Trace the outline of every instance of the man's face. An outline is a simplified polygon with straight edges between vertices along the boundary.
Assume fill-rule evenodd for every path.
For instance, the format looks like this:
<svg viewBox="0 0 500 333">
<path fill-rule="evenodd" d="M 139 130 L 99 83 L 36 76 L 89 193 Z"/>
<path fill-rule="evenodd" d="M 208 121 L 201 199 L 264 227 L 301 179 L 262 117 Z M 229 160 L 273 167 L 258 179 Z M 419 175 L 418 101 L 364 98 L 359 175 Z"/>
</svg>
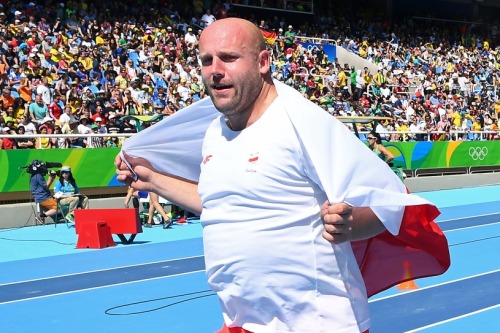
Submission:
<svg viewBox="0 0 500 333">
<path fill-rule="evenodd" d="M 204 30 L 200 38 L 200 53 L 202 78 L 208 93 L 217 109 L 225 115 L 232 115 L 248 111 L 259 95 L 263 82 L 261 75 L 265 70 L 261 60 L 269 55 L 267 51 L 263 51 L 258 54 L 255 50 L 255 45 L 250 44 L 255 41 L 246 30 L 237 26 L 232 29 L 227 29 L 217 21 Z"/>
</svg>

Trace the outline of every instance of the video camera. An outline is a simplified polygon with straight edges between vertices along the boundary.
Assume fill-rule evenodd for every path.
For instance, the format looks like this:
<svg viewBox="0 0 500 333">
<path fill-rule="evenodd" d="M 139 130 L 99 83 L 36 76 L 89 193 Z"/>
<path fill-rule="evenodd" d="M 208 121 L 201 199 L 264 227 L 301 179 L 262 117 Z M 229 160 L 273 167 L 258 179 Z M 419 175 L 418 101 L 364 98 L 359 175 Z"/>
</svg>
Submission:
<svg viewBox="0 0 500 333">
<path fill-rule="evenodd" d="M 62 163 L 52 162 L 43 162 L 39 160 L 33 160 L 29 165 L 25 166 L 21 166 L 20 169 L 24 169 L 31 175 L 40 174 L 44 176 L 48 173 L 48 169 L 53 168 L 58 168 L 62 167 Z M 58 169 L 57 171 L 51 170 L 50 173 L 54 175 L 60 176 L 60 172 Z"/>
</svg>

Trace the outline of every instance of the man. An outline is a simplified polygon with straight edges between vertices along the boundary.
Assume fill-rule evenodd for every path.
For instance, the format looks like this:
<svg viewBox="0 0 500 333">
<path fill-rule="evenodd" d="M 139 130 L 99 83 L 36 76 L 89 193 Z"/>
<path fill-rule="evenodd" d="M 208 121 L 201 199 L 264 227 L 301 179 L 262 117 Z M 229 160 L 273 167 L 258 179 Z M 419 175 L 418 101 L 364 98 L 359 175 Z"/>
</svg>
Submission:
<svg viewBox="0 0 500 333">
<path fill-rule="evenodd" d="M 36 94 L 41 96 L 43 101 L 46 106 L 49 106 L 52 102 L 52 94 L 50 89 L 48 86 L 48 80 L 45 76 L 41 79 L 41 83 L 37 86 L 36 90 Z"/>
<path fill-rule="evenodd" d="M 29 107 L 29 113 L 32 121 L 35 123 L 41 124 L 44 118 L 48 116 L 48 109 L 47 105 L 43 102 L 42 97 L 42 95 L 38 94 L 35 97 L 35 101 L 30 104 Z"/>
<path fill-rule="evenodd" d="M 55 120 L 59 120 L 62 114 L 63 114 L 63 110 L 61 106 L 64 105 L 61 101 L 61 95 L 54 95 L 53 100 L 48 106 L 49 116 Z"/>
<path fill-rule="evenodd" d="M 9 88 L 5 88 L 3 89 L 2 90 L 2 96 L 0 97 L 0 101 L 4 102 L 3 103 L 3 107 L 6 109 L 13 105 L 14 105 L 15 99 L 11 94 L 10 90 Z"/>
<path fill-rule="evenodd" d="M 181 79 L 179 84 L 177 87 L 177 91 L 179 94 L 183 103 L 189 98 L 190 98 L 190 89 L 187 85 L 186 79 Z"/>
<path fill-rule="evenodd" d="M 210 9 L 207 9 L 205 13 L 201 18 L 201 20 L 200 22 L 203 27 L 207 27 L 217 20 L 216 19 L 214 15 L 212 15 Z"/>
<path fill-rule="evenodd" d="M 47 216 L 53 217 L 52 216 L 56 215 L 57 209 L 57 204 L 56 200 L 52 196 L 50 190 L 50 186 L 54 181 L 55 177 L 55 173 L 49 173 L 49 177 L 46 183 L 44 176 L 46 175 L 47 171 L 39 161 L 33 161 L 29 168 L 30 168 L 29 172 L 31 176 L 30 179 L 30 189 L 34 199 L 36 203 L 39 203 L 41 211 L 40 216 L 36 218 L 39 223 L 44 224 Z"/>
<path fill-rule="evenodd" d="M 24 127 L 25 134 L 36 134 L 37 132 L 37 128 L 34 123 L 30 121 L 28 117 L 24 115 L 23 115 L 19 118 L 20 122 L 18 126 L 19 127 Z"/>
<path fill-rule="evenodd" d="M 193 30 L 190 26 L 187 30 L 187 32 L 185 35 L 184 39 L 188 48 L 191 49 L 195 49 L 195 48 L 197 45 L 197 38 L 193 31 Z"/>
<path fill-rule="evenodd" d="M 164 167 L 146 155 L 135 154 L 135 150 L 146 151 L 152 148 L 141 146 L 141 139 L 152 131 L 145 130 L 125 142 L 124 155 L 130 168 L 117 156 L 118 180 L 127 182 L 137 189 L 152 191 L 201 216 L 204 234 L 206 268 L 209 284 L 219 295 L 226 327 L 240 327 L 239 332 L 363 332 L 369 329 L 368 305 L 365 288 L 349 241 L 369 238 L 388 229 L 397 234 L 404 207 L 386 208 L 373 201 L 357 201 L 352 190 L 358 187 L 360 198 L 367 195 L 361 184 L 370 182 L 365 163 L 347 162 L 362 155 L 369 163 L 381 168 L 374 182 L 383 181 L 375 187 L 381 190 L 386 185 L 394 191 L 395 197 L 416 198 L 405 194 L 405 188 L 383 162 L 371 152 L 339 122 L 286 85 L 272 82 L 268 52 L 259 29 L 249 21 L 233 18 L 216 21 L 204 30 L 200 38 L 200 57 L 203 81 L 211 99 L 201 101 L 189 126 L 194 128 L 201 119 L 208 118 L 210 125 L 198 143 L 202 156 L 194 157 L 202 171 L 181 169 L 200 151 L 182 151 L 182 165 Z M 189 107 L 166 120 L 174 123 L 189 114 Z M 176 132 L 193 143 L 193 133 Z M 336 152 L 347 158 L 334 158 L 330 144 L 334 144 Z M 211 116 L 209 102 L 221 113 Z M 153 132 L 162 127 L 161 123 L 150 128 Z M 328 206 L 323 204 L 328 198 L 335 204 Z M 317 144 L 318 140 L 327 142 L 326 146 Z M 125 144 L 130 140 L 138 145 Z"/>
<path fill-rule="evenodd" d="M 289 25 L 287 30 L 284 34 L 285 49 L 292 48 L 294 47 L 295 41 L 295 33 L 293 30 L 293 26 L 291 25 Z"/>
<path fill-rule="evenodd" d="M 72 112 L 71 106 L 69 105 L 65 105 L 64 110 L 64 111 L 59 118 L 59 122 L 61 129 L 65 129 L 63 128 L 68 127 L 69 129 L 69 122 L 72 120 L 78 122 Z"/>
</svg>

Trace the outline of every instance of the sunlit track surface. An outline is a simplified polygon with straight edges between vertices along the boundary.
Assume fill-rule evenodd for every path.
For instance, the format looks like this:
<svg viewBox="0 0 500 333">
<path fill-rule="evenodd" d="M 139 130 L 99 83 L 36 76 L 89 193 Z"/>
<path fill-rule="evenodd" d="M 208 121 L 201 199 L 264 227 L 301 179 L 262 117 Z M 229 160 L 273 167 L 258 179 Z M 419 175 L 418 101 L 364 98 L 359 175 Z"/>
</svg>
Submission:
<svg viewBox="0 0 500 333">
<path fill-rule="evenodd" d="M 94 271 L 42 279 L 31 281 L 27 281 L 0 285 L 0 303 L 8 302 L 63 293 L 131 282 L 170 276 L 171 275 L 182 274 L 204 270 L 204 259 L 202 255 L 195 257 L 178 259 L 146 264 L 103 270 Z M 486 225 L 496 223 L 500 218 L 500 214 L 461 219 L 452 221 L 443 222 L 439 224 L 443 231 L 449 231 L 474 226 Z"/>
<path fill-rule="evenodd" d="M 374 320 L 370 332 L 405 332 L 437 322 L 460 316 L 499 304 L 500 300 L 500 271 L 496 271 L 443 284 L 421 289 L 403 294 L 371 302 L 370 307 L 373 318 L 383 318 L 383 320 Z"/>
<path fill-rule="evenodd" d="M 28 228 L 0 233 L 1 242 L 7 246 L 3 248 L 4 261 L 0 263 L 0 312 L 2 319 L 0 332 L 21 333 L 35 331 L 43 333 L 81 333 L 122 330 L 126 332 L 211 333 L 220 329 L 222 322 L 221 310 L 218 300 L 208 289 L 204 267 L 202 229 L 198 222 L 187 226 L 177 226 L 170 230 L 154 228 L 145 231 L 134 245 L 94 250 L 74 249 L 75 237 L 74 231 L 63 228 Z M 432 193 L 443 208 L 437 222 L 447 237 L 452 258 L 450 268 L 444 275 L 416 280 L 417 290 L 405 291 L 392 288 L 372 297 L 369 302 L 372 318 L 370 333 L 414 332 L 443 333 L 495 332 L 500 314 L 500 261 L 497 256 L 500 244 L 500 202 L 477 203 L 481 197 L 500 198 L 500 186 L 496 192 L 491 188 L 481 188 L 470 194 L 463 189 L 456 192 Z M 45 249 L 51 246 L 53 252 L 65 247 L 70 249 L 47 256 Z M 465 198 L 475 198 L 476 204 L 464 204 Z M 31 244 L 24 240 L 36 240 Z M 28 312 L 30 320 L 25 320 Z M 35 255 L 30 258 L 29 251 Z"/>
</svg>

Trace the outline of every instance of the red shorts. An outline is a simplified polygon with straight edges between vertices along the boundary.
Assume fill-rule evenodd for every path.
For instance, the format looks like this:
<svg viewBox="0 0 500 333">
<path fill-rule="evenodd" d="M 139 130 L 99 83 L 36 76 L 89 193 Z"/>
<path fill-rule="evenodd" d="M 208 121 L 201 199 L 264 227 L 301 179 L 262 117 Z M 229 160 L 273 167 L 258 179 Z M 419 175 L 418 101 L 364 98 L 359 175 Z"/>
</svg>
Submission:
<svg viewBox="0 0 500 333">
<path fill-rule="evenodd" d="M 239 327 L 233 327 L 229 328 L 224 324 L 222 328 L 222 329 L 215 333 L 253 333 L 249 331 Z M 369 330 L 367 330 L 362 333 L 369 333 Z"/>
</svg>

